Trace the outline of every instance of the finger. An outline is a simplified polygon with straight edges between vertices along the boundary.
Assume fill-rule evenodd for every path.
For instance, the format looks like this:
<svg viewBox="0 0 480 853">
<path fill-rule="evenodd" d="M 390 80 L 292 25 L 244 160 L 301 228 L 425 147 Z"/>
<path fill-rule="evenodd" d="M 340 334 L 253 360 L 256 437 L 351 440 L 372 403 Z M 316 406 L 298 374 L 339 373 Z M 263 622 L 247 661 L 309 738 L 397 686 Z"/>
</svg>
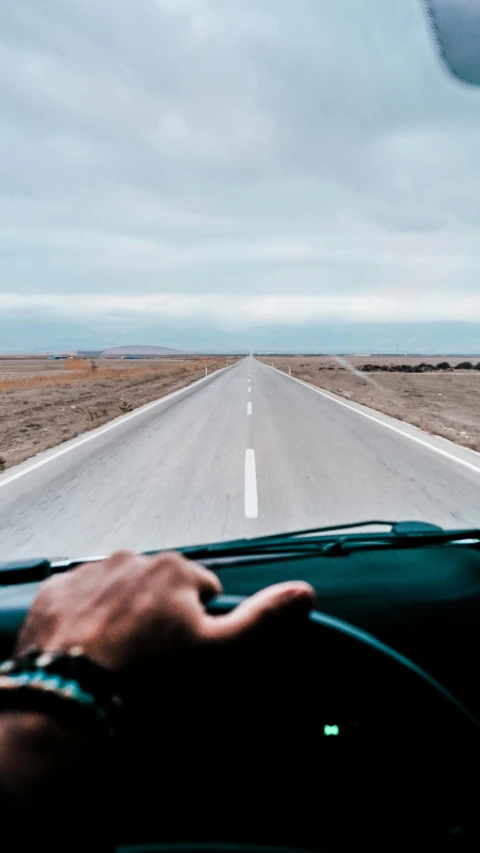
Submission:
<svg viewBox="0 0 480 853">
<path fill-rule="evenodd" d="M 289 612 L 294 612 L 306 616 L 313 607 L 315 602 L 315 591 L 309 584 L 302 582 L 288 582 L 267 587 L 241 603 L 237 608 L 227 615 L 219 617 L 209 617 L 204 628 L 209 639 L 222 640 L 238 638 L 261 626 Z"/>
<path fill-rule="evenodd" d="M 189 559 L 179 552 L 165 552 L 157 557 L 153 558 L 152 566 L 152 570 L 168 568 L 177 573 L 179 578 L 182 577 L 189 580 L 193 580 L 201 591 L 213 595 L 220 594 L 223 590 L 222 584 L 216 575 L 199 563 Z"/>
<path fill-rule="evenodd" d="M 129 563 L 135 565 L 142 560 L 142 555 L 139 555 L 132 551 L 126 549 L 115 552 L 102 563 L 107 569 L 117 569 L 123 567 Z M 96 565 L 93 563 L 87 563 L 83 565 Z M 144 561 L 147 558 L 143 557 Z"/>
<path fill-rule="evenodd" d="M 221 582 L 215 574 L 197 562 L 188 559 L 178 552 L 166 552 L 152 559 L 150 571 L 159 573 L 169 569 L 173 583 L 179 586 L 193 586 L 204 603 L 214 596 L 222 593 L 223 589 Z"/>
<path fill-rule="evenodd" d="M 205 602 L 214 596 L 223 593 L 223 587 L 218 577 L 212 572 L 200 564 L 190 561 L 189 564 L 189 569 L 199 590 L 202 601 Z"/>
</svg>

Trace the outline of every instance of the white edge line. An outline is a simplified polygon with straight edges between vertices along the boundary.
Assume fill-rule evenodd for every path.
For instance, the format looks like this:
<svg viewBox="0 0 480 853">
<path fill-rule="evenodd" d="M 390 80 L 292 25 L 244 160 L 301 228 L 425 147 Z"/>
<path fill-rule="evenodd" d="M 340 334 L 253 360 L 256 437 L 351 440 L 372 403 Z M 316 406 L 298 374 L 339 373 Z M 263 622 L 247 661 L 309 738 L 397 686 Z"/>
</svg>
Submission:
<svg viewBox="0 0 480 853">
<path fill-rule="evenodd" d="M 254 518 L 258 517 L 258 508 L 257 487 L 256 474 L 255 453 L 253 449 L 245 449 L 245 484 L 244 507 L 244 513 L 246 518 Z"/>
<path fill-rule="evenodd" d="M 103 426 L 90 431 L 87 435 L 83 437 L 71 444 L 56 451 L 9 476 L 0 479 L 0 488 L 9 484 L 12 482 L 54 460 L 105 433 L 117 427 L 155 407 L 183 393 L 199 384 L 209 380 L 234 366 L 234 364 L 220 369 L 191 383 L 190 384 L 154 401 L 137 408 L 132 412 L 116 418 L 111 422 Z"/>
<path fill-rule="evenodd" d="M 249 402 L 247 402 L 247 415 L 252 415 L 252 404 L 249 400 Z"/>
<path fill-rule="evenodd" d="M 419 437 L 415 436 L 404 430 L 356 407 L 344 401 L 337 398 L 334 394 L 330 394 L 312 385 L 283 372 L 277 368 L 267 365 L 262 362 L 267 369 L 272 369 L 288 379 L 290 379 L 338 404 L 358 414 L 419 444 L 438 454 L 443 456 L 479 474 L 480 474 L 480 467 L 469 462 Z"/>
</svg>

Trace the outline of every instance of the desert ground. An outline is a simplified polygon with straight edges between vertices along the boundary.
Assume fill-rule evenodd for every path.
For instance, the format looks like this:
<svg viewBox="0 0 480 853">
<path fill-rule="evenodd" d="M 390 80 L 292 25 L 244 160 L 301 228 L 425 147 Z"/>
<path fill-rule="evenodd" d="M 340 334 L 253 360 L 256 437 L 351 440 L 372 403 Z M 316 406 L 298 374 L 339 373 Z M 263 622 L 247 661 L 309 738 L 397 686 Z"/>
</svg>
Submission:
<svg viewBox="0 0 480 853">
<path fill-rule="evenodd" d="M 93 360 L 77 358 L 59 361 L 36 358 L 0 358 L 0 471 L 133 409 L 189 384 L 205 375 L 205 367 L 210 373 L 232 362 L 233 358 L 208 356 L 204 357 L 159 358 L 144 360 L 108 359 L 101 358 Z"/>
<path fill-rule="evenodd" d="M 480 356 L 395 357 L 347 356 L 342 358 L 325 356 L 267 356 L 260 360 L 288 373 L 290 367 L 291 375 L 350 400 L 360 403 L 414 425 L 429 433 L 442 436 L 464 446 L 480 451 Z M 450 367 L 438 370 L 438 365 L 446 362 Z M 469 362 L 473 368 L 457 367 Z"/>
<path fill-rule="evenodd" d="M 206 366 L 211 373 L 234 360 L 225 356 L 187 356 L 136 360 L 113 358 L 50 360 L 42 358 L 0 358 L 0 471 L 146 403 L 187 385 L 204 375 Z M 434 357 L 298 356 L 259 356 L 260 360 L 307 382 L 410 423 L 430 433 L 442 436 L 480 452 L 480 356 Z M 457 367 L 470 362 L 471 368 Z"/>
</svg>

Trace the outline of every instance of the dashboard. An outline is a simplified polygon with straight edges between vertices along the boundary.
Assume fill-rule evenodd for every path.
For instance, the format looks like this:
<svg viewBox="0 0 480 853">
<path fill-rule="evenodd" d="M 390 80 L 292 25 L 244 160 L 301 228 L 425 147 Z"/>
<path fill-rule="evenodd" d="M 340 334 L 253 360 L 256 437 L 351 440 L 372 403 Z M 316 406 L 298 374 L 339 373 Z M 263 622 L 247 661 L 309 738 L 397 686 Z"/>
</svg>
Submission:
<svg viewBox="0 0 480 853">
<path fill-rule="evenodd" d="M 360 846 L 374 851 L 415 849 L 478 850 L 477 785 L 472 785 L 478 765 L 480 736 L 477 728 L 425 682 L 386 657 L 320 625 L 286 625 L 227 652 L 217 650 L 210 659 L 200 656 L 183 682 L 178 684 L 173 665 L 167 703 L 163 692 L 149 696 L 147 717 L 143 701 L 135 736 L 123 759 L 138 799 L 133 807 L 130 784 L 122 812 L 133 816 L 124 830 L 128 842 L 137 841 L 140 827 L 145 841 L 164 840 L 232 842 L 291 846 L 319 850 L 345 851 Z M 161 739 L 156 748 L 148 734 L 144 743 L 140 731 L 151 732 L 156 720 L 157 730 L 170 732 L 167 746 Z"/>
<path fill-rule="evenodd" d="M 477 659 L 480 621 L 480 551 L 469 544 L 381 551 L 365 549 L 328 557 L 299 557 L 256 561 L 203 561 L 218 573 L 227 596 L 248 595 L 268 584 L 298 577 L 316 586 L 318 607 L 332 621 L 280 624 L 232 647 L 202 650 L 179 669 L 174 659 L 163 670 L 159 687 L 151 677 L 148 695 L 138 692 L 125 721 L 114 772 L 115 828 L 118 843 L 222 842 L 277 845 L 325 851 L 430 849 L 450 851 L 480 849 L 476 775 L 480 757 L 479 727 L 431 683 L 397 660 L 335 628 L 336 620 L 343 620 L 374 636 L 427 671 L 480 718 Z M 0 599 L 0 643 L 2 655 L 8 654 L 12 636 L 36 588 L 35 584 L 4 587 Z"/>
<path fill-rule="evenodd" d="M 218 572 L 226 594 L 249 595 L 271 583 L 300 579 L 310 582 L 317 591 L 317 606 L 320 611 L 348 622 L 372 634 L 418 664 L 449 689 L 480 718 L 480 689 L 475 668 L 480 642 L 480 549 L 477 544 L 382 549 L 362 549 L 328 557 L 307 557 L 263 562 L 252 566 L 240 564 L 222 567 Z"/>
</svg>

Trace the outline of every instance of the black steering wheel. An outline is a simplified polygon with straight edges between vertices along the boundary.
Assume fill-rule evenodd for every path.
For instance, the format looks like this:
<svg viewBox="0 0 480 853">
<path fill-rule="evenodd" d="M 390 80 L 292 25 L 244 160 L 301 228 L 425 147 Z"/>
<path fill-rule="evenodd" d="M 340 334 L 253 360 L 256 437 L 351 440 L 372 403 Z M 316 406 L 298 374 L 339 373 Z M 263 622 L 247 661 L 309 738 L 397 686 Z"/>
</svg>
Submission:
<svg viewBox="0 0 480 853">
<path fill-rule="evenodd" d="M 428 673 L 408 658 L 380 641 L 371 634 L 350 624 L 345 621 L 321 612 L 317 610 L 313 610 L 308 617 L 311 624 L 317 626 L 324 634 L 326 643 L 332 642 L 335 636 L 344 638 L 360 645 L 374 654 L 380 655 L 390 662 L 393 668 L 404 668 L 413 679 L 417 679 L 424 686 L 433 691 L 433 695 L 437 694 L 439 702 L 449 704 L 453 713 L 457 714 L 462 725 L 468 726 L 473 736 L 480 736 L 480 721 L 449 691 Z M 247 598 L 245 596 L 221 595 L 211 600 L 206 608 L 212 615 L 230 612 Z"/>
<path fill-rule="evenodd" d="M 474 715 L 422 668 L 360 629 L 314 610 L 306 621 L 290 621 L 264 630 L 233 647 L 215 650 L 210 658 L 195 659 L 179 681 L 174 665 L 170 674 L 168 703 L 163 690 L 152 694 L 148 712 L 143 709 L 141 717 L 145 733 L 160 720 L 172 735 L 167 745 L 160 740 L 158 752 L 136 732 L 130 755 L 136 770 L 128 772 L 137 784 L 142 775 L 140 758 L 148 752 L 149 762 L 163 766 L 154 793 L 137 786 L 139 812 L 126 837 L 130 851 L 146 849 L 136 845 L 138 828 L 146 824 L 158 801 L 167 802 L 166 813 L 142 835 L 142 841 L 157 842 L 164 853 L 181 853 L 193 844 L 199 852 L 251 851 L 253 846 L 317 850 L 390 849 L 478 850 L 479 839 L 475 779 L 480 755 L 480 726 Z M 207 605 L 210 614 L 228 613 L 244 599 L 236 596 L 218 596 Z M 133 808 L 129 796 L 124 806 Z"/>
<path fill-rule="evenodd" d="M 479 839 L 475 780 L 480 756 L 480 724 L 470 711 L 424 670 L 368 633 L 332 616 L 313 611 L 307 620 L 286 620 L 227 648 L 213 649 L 163 667 L 159 686 L 153 678 L 150 694 L 127 721 L 118 752 L 118 825 L 114 830 L 121 849 L 181 853 L 193 848 L 201 853 L 238 853 L 268 848 L 344 851 L 366 846 L 371 850 L 404 850 L 408 847 L 441 850 L 479 850 Z M 0 638 L 5 646 L 11 644 L 29 605 L 27 590 L 23 599 L 15 596 L 0 618 Z M 210 614 L 228 613 L 244 599 L 237 596 L 218 596 L 206 605 Z"/>
</svg>

